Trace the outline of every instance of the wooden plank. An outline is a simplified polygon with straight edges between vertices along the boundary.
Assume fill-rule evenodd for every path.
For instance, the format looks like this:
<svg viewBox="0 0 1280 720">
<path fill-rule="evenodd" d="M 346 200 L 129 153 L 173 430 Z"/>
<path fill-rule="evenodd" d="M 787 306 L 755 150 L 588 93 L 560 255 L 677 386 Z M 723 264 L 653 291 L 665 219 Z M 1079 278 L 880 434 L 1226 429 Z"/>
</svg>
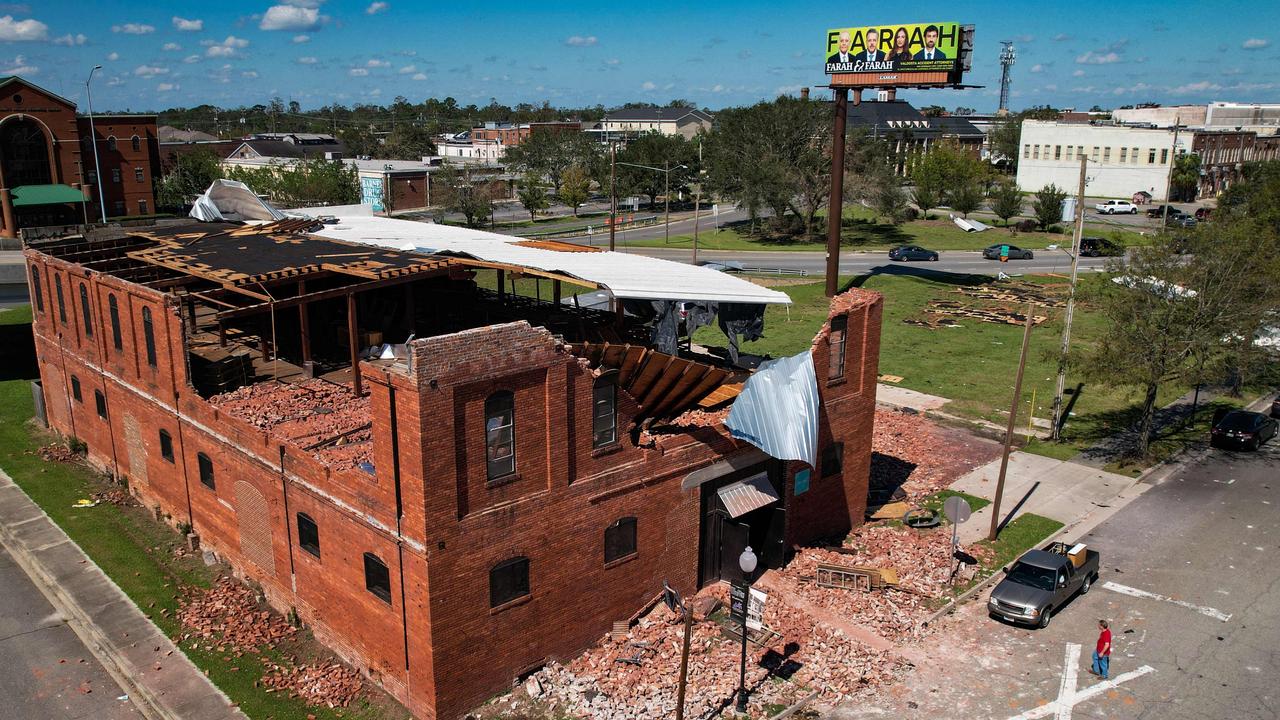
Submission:
<svg viewBox="0 0 1280 720">
<path fill-rule="evenodd" d="M 647 353 L 646 348 L 639 346 L 632 346 L 628 345 L 619 369 L 619 376 L 618 381 L 619 385 L 626 386 L 640 367 Z"/>
<path fill-rule="evenodd" d="M 650 399 L 645 405 L 645 415 L 656 417 L 658 408 L 664 405 L 669 398 L 669 394 L 672 388 L 681 382 L 685 375 L 692 370 L 696 370 L 699 366 L 679 358 L 673 358 L 662 374 L 646 392 L 646 396 Z"/>
<path fill-rule="evenodd" d="M 668 388 L 661 390 L 662 398 L 651 410 L 648 414 L 653 417 L 661 417 L 670 410 L 681 408 L 680 399 L 687 395 L 690 390 L 704 380 L 707 374 L 715 369 L 710 366 L 698 363 L 689 363 L 677 380 Z"/>
<path fill-rule="evenodd" d="M 639 402 L 642 407 L 647 408 L 649 404 L 648 399 L 648 392 L 654 384 L 666 371 L 668 367 L 675 358 L 671 356 L 650 351 L 648 360 L 628 390 L 631 395 Z"/>
</svg>

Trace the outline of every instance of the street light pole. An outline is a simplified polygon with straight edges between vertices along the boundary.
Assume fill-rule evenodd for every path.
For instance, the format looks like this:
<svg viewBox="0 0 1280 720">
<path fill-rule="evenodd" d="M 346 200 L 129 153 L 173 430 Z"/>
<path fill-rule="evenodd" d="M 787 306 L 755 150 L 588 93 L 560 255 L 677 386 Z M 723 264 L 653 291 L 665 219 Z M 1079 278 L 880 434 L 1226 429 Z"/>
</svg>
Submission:
<svg viewBox="0 0 1280 720">
<path fill-rule="evenodd" d="M 1065 423 L 1062 413 L 1067 357 L 1069 350 L 1070 338 L 1078 273 L 1078 260 L 1081 252 L 1084 212 L 1084 200 L 1087 178 L 1086 172 L 1087 164 L 1087 156 L 1080 156 L 1080 171 L 1076 207 L 1071 258 L 1071 277 L 1069 294 L 1064 317 L 1064 326 L 1052 412 L 1051 437 L 1054 441 L 1061 441 L 1061 426 Z"/>
<path fill-rule="evenodd" d="M 616 173 L 616 141 L 610 141 L 611 155 L 610 198 L 611 199 L 610 214 L 609 251 L 615 251 L 615 239 L 617 216 Z"/>
<path fill-rule="evenodd" d="M 670 173 L 669 160 L 664 162 L 664 171 L 665 187 L 664 191 L 665 211 L 665 217 L 664 221 L 665 227 L 665 235 L 664 244 L 669 244 L 670 205 L 670 197 L 669 199 L 670 185 L 669 181 Z"/>
<path fill-rule="evenodd" d="M 85 83 L 88 103 L 90 132 L 90 137 L 93 150 L 95 174 L 102 221 L 105 225 L 107 221 L 102 182 L 102 175 L 99 160 L 96 133 L 94 127 L 91 87 L 92 76 L 96 71 L 102 69 L 102 65 L 96 65 L 91 71 Z"/>
<path fill-rule="evenodd" d="M 702 179 L 704 172 L 702 165 L 702 141 L 700 135 L 698 149 L 698 158 L 699 162 L 697 176 L 698 182 L 696 186 L 695 199 L 695 208 L 694 225 L 692 263 L 697 266 L 697 258 L 699 233 L 700 200 L 702 185 Z"/>
<path fill-rule="evenodd" d="M 740 679 L 736 709 L 739 714 L 746 714 L 748 705 L 748 694 L 745 683 L 745 669 L 747 653 L 748 631 L 747 621 L 749 612 L 751 579 L 757 565 L 758 559 L 748 544 L 738 559 L 743 576 L 742 583 L 743 594 L 742 601 L 741 624 L 742 639 L 740 673 Z"/>
</svg>

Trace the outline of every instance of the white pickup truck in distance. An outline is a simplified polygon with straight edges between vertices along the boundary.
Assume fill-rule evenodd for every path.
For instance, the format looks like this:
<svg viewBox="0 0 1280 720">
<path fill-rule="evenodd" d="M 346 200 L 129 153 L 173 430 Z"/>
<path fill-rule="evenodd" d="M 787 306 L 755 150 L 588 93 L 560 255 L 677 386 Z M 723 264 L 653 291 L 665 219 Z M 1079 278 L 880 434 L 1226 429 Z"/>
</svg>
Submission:
<svg viewBox="0 0 1280 720">
<path fill-rule="evenodd" d="M 1123 200 L 1109 200 L 1102 203 L 1095 204 L 1095 208 L 1098 213 L 1105 214 L 1116 214 L 1120 213 L 1131 214 L 1136 214 L 1139 210 L 1132 202 Z"/>
</svg>

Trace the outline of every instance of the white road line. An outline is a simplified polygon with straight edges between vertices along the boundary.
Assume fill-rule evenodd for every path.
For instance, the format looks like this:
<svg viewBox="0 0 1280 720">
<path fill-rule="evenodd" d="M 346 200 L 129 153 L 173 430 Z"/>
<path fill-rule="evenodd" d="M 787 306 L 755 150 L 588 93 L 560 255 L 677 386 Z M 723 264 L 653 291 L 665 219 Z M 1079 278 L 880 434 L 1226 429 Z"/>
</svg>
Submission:
<svg viewBox="0 0 1280 720">
<path fill-rule="evenodd" d="M 1102 693 L 1115 688 L 1124 683 L 1155 671 L 1151 666 L 1144 665 L 1135 670 L 1119 675 L 1112 679 L 1100 682 L 1082 691 L 1076 693 L 1069 699 L 1060 699 L 1032 709 L 1018 715 L 1009 717 L 1008 720 L 1035 720 L 1039 718 L 1045 718 L 1052 714 L 1061 712 L 1060 707 L 1064 704 L 1073 707 Z"/>
<path fill-rule="evenodd" d="M 1232 615 L 1210 607 L 1196 605 L 1185 601 L 1173 599 L 1169 597 L 1108 581 L 1103 584 L 1102 588 L 1134 597 L 1163 601 L 1193 610 L 1198 613 L 1226 623 Z"/>
<path fill-rule="evenodd" d="M 1058 707 L 1055 716 L 1055 720 L 1071 720 L 1074 704 L 1065 701 L 1075 696 L 1077 690 L 1081 644 L 1067 643 L 1063 671 L 1057 702 Z"/>
</svg>

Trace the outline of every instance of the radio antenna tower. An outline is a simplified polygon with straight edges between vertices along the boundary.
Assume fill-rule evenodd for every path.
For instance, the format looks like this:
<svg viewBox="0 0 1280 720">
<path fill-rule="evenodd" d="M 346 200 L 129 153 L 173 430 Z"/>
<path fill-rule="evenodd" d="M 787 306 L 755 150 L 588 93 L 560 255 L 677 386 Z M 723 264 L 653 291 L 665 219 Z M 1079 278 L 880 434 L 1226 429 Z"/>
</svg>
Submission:
<svg viewBox="0 0 1280 720">
<path fill-rule="evenodd" d="M 998 114 L 1002 116 L 1007 115 L 1008 111 L 1011 78 L 1010 71 L 1015 62 L 1016 54 L 1012 42 L 1003 42 L 999 60 L 1002 67 L 1002 73 L 1000 94 Z"/>
</svg>

